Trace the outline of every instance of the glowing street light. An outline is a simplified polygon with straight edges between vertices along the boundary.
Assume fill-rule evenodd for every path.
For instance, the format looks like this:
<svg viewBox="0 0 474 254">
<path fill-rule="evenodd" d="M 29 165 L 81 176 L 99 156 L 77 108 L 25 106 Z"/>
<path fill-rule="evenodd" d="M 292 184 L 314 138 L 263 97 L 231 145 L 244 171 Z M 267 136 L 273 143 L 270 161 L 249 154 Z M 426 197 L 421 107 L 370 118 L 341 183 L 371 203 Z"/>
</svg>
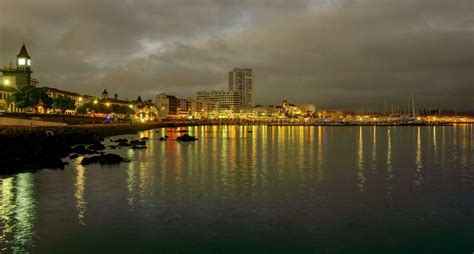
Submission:
<svg viewBox="0 0 474 254">
<path fill-rule="evenodd" d="M 3 83 L 5 84 L 3 85 L 9 85 L 10 84 L 10 80 L 6 79 L 5 79 Z"/>
<path fill-rule="evenodd" d="M 110 103 L 108 101 L 105 105 L 108 107 L 110 107 Z"/>
<path fill-rule="evenodd" d="M 98 99 L 94 100 L 93 104 L 94 102 L 94 104 L 98 104 L 98 100 L 96 100 Z"/>
</svg>

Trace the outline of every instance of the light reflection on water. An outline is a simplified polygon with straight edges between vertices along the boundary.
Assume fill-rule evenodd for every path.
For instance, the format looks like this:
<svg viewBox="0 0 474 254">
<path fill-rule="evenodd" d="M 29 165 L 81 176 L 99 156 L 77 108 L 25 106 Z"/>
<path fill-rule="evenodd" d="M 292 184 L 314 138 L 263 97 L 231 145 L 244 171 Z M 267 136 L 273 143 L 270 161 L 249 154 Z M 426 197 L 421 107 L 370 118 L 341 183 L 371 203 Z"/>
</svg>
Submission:
<svg viewBox="0 0 474 254">
<path fill-rule="evenodd" d="M 98 165 L 82 166 L 74 159 L 64 171 L 45 170 L 35 173 L 24 173 L 0 178 L 0 252 L 63 252 L 62 246 L 79 243 L 96 248 L 101 241 L 94 242 L 87 237 L 101 232 L 95 239 L 113 234 L 123 251 L 132 251 L 135 243 L 153 246 L 177 247 L 175 239 L 201 246 L 242 241 L 247 242 L 250 249 L 271 246 L 285 247 L 283 239 L 297 235 L 286 247 L 322 248 L 328 250 L 360 249 L 362 240 L 336 242 L 342 237 L 339 232 L 347 232 L 358 240 L 358 235 L 366 235 L 386 248 L 384 238 L 396 239 L 405 250 L 420 237 L 433 240 L 456 232 L 459 247 L 467 246 L 465 240 L 472 239 L 473 231 L 460 225 L 472 225 L 474 184 L 473 125 L 463 125 L 451 127 L 343 127 L 212 126 L 186 127 L 190 135 L 196 135 L 200 141 L 189 143 L 157 140 L 167 134 L 173 139 L 182 134 L 164 129 L 149 131 L 123 137 L 136 138 L 149 137 L 146 150 L 121 149 L 109 150 L 132 160 L 119 166 L 103 167 Z M 126 232 L 131 228 L 135 229 L 133 235 L 112 232 Z M 402 231 L 410 231 L 418 233 L 398 235 Z M 254 234 L 268 235 L 267 239 L 259 238 Z M 51 238 L 49 231 L 60 236 Z"/>
</svg>

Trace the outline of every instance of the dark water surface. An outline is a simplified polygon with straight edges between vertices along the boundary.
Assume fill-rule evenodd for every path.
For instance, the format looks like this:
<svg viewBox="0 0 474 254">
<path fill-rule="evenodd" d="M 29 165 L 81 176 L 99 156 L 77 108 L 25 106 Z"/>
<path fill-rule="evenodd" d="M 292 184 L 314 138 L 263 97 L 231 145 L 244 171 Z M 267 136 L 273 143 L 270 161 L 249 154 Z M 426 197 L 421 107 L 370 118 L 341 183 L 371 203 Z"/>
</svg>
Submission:
<svg viewBox="0 0 474 254">
<path fill-rule="evenodd" d="M 166 134 L 176 138 L 177 133 L 164 130 L 141 132 L 138 137 L 150 137 L 147 150 L 118 149 L 110 151 L 131 159 L 132 163 L 124 163 L 119 166 L 79 165 L 80 158 L 72 160 L 64 171 L 47 170 L 0 177 L 0 253 L 23 252 L 42 253 L 282 253 L 472 253 L 474 249 L 474 125 L 439 127 L 251 127 L 223 126 L 189 127 L 190 134 L 201 139 L 195 143 L 162 142 L 157 139 Z M 136 134 L 120 137 L 137 138 Z"/>
</svg>

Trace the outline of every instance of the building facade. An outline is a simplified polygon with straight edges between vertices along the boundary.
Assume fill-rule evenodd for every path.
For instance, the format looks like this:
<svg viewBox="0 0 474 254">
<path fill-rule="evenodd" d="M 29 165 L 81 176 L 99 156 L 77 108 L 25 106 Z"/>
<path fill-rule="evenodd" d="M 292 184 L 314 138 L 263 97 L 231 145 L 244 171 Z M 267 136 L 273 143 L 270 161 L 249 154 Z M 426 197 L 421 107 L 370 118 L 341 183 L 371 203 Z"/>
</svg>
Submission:
<svg viewBox="0 0 474 254">
<path fill-rule="evenodd" d="M 16 84 L 16 77 L 12 76 L 0 76 L 0 112 L 4 112 L 7 111 L 11 112 L 18 111 L 15 107 L 14 103 L 11 100 L 11 95 L 17 91 Z"/>
<path fill-rule="evenodd" d="M 316 110 L 316 106 L 312 104 L 300 104 L 298 105 L 297 105 L 300 110 L 301 111 L 303 115 L 307 116 L 311 116 L 315 114 Z"/>
<path fill-rule="evenodd" d="M 176 97 L 176 96 L 169 95 L 162 93 L 156 96 L 156 105 L 158 109 L 159 115 L 162 117 L 170 116 L 171 115 L 173 116 L 178 114 L 178 101 Z"/>
<path fill-rule="evenodd" d="M 229 72 L 228 83 L 229 91 L 233 91 L 239 93 L 240 97 L 240 108 L 247 109 L 255 107 L 255 103 L 254 94 L 255 94 L 254 75 L 253 70 L 248 68 L 235 68 Z"/>
<path fill-rule="evenodd" d="M 215 102 L 217 105 L 218 110 L 233 110 L 235 111 L 240 109 L 241 108 L 240 93 L 233 91 L 203 91 L 197 93 L 197 98 L 198 100 Z"/>
</svg>

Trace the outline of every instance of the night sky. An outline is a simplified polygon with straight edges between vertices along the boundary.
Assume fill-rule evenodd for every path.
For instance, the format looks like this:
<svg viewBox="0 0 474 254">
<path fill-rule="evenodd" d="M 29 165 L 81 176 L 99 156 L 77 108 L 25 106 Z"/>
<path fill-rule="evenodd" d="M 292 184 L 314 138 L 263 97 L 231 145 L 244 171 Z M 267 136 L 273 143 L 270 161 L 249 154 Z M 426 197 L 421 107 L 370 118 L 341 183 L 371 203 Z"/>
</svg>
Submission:
<svg viewBox="0 0 474 254">
<path fill-rule="evenodd" d="M 284 98 L 296 103 L 312 103 L 324 108 L 359 109 L 381 109 L 384 103 L 402 105 L 409 104 L 412 90 L 420 107 L 465 110 L 474 110 L 474 2 L 470 0 L 316 0 L 312 1 L 296 0 L 247 0 L 237 1 L 215 0 L 111 1 L 69 0 L 0 0 L 0 65 L 6 65 L 14 60 L 24 40 L 30 53 L 35 77 L 39 79 L 41 85 L 94 95 L 98 95 L 104 88 L 123 99 L 135 99 L 138 95 L 152 99 L 159 91 L 184 97 L 195 96 L 195 91 L 212 89 L 219 90 L 227 89 L 227 73 L 234 67 L 247 67 L 255 70 L 256 104 L 280 104 Z"/>
</svg>

